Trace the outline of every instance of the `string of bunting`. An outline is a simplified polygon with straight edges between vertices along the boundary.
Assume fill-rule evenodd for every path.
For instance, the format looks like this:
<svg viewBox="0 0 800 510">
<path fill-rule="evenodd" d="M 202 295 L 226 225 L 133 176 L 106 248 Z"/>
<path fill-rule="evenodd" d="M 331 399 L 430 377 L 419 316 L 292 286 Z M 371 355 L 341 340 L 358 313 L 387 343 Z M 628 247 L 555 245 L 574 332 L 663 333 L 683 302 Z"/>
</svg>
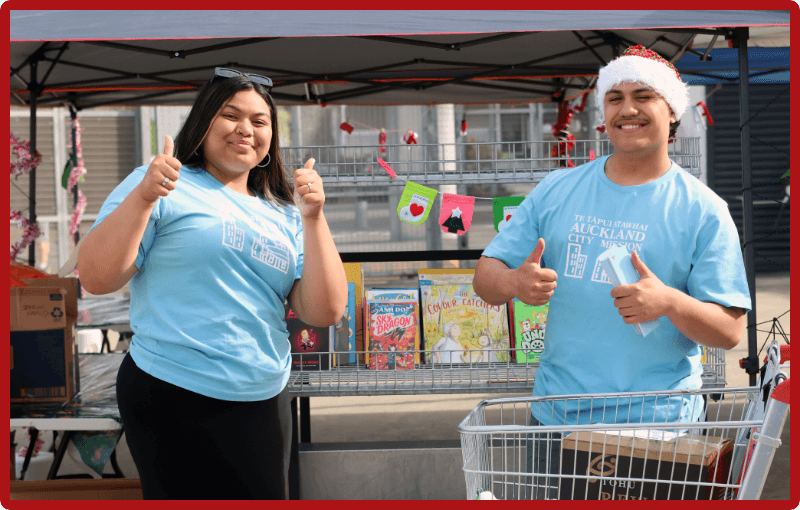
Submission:
<svg viewBox="0 0 800 510">
<path fill-rule="evenodd" d="M 397 214 L 401 220 L 416 225 L 424 223 L 428 218 L 431 204 L 438 194 L 442 194 L 439 222 L 443 231 L 462 235 L 469 230 L 473 218 L 475 200 L 493 200 L 494 227 L 497 232 L 503 229 L 523 200 L 524 196 L 485 198 L 446 193 L 406 180 L 406 185 L 398 205 Z M 552 133 L 560 141 L 551 149 L 551 157 L 560 159 L 560 167 L 574 167 L 575 165 L 569 158 L 569 151 L 575 147 L 575 137 L 567 130 L 575 113 L 581 113 L 585 110 L 589 92 L 583 94 L 579 106 L 572 106 L 566 101 L 559 102 L 558 120 L 552 127 Z M 353 131 L 353 124 L 378 131 L 376 128 L 354 121 L 346 121 L 339 127 L 349 133 Z M 377 161 L 392 179 L 398 178 L 397 174 L 385 160 L 378 156 Z M 407 144 L 417 144 L 417 134 L 409 128 L 403 135 L 403 141 Z M 379 152 L 385 154 L 386 130 L 382 128 L 379 132 Z M 462 137 L 466 135 L 468 124 L 464 116 L 460 125 Z M 593 149 L 589 154 L 589 161 L 596 159 Z M 554 94 L 554 99 L 558 100 L 561 92 Z"/>
</svg>

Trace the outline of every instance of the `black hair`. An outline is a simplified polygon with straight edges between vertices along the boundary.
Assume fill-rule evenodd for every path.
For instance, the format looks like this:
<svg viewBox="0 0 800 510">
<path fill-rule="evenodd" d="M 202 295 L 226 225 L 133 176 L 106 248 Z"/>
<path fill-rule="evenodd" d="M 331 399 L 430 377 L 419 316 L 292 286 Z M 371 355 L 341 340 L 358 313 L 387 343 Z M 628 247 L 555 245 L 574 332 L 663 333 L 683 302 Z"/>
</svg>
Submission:
<svg viewBox="0 0 800 510">
<path fill-rule="evenodd" d="M 671 122 L 669 128 L 669 137 L 670 139 L 676 136 L 676 133 L 680 125 L 680 120 L 676 120 L 675 122 Z"/>
<path fill-rule="evenodd" d="M 205 161 L 200 148 L 213 120 L 230 98 L 240 91 L 255 90 L 266 102 L 270 111 L 272 134 L 268 155 L 270 163 L 263 168 L 256 166 L 249 171 L 247 186 L 268 200 L 285 206 L 293 203 L 293 188 L 286 177 L 279 144 L 277 109 L 267 89 L 259 83 L 254 83 L 242 75 L 237 77 L 212 79 L 200 89 L 188 116 L 174 142 L 174 156 L 186 166 L 205 168 Z"/>
</svg>

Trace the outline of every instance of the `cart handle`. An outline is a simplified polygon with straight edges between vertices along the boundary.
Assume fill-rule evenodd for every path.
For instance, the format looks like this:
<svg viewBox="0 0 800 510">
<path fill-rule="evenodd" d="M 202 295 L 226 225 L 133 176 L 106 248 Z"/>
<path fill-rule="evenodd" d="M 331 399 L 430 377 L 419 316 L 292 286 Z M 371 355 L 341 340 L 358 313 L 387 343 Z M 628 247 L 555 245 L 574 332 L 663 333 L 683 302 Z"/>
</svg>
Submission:
<svg viewBox="0 0 800 510">
<path fill-rule="evenodd" d="M 780 345 L 780 360 L 779 364 L 783 364 L 786 361 L 790 361 L 790 345 Z M 768 355 L 766 355 L 763 363 L 767 363 L 768 359 Z"/>
<path fill-rule="evenodd" d="M 790 390 L 789 379 L 785 379 L 775 388 L 771 395 L 771 398 L 788 405 L 790 405 Z"/>
</svg>

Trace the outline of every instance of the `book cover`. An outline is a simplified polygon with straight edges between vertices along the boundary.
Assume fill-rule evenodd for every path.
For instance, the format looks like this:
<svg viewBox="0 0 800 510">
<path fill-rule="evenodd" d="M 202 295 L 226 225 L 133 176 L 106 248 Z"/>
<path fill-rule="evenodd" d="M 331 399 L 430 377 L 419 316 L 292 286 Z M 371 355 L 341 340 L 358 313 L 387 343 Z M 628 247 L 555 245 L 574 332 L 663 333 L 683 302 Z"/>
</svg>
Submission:
<svg viewBox="0 0 800 510">
<path fill-rule="evenodd" d="M 404 301 L 411 300 L 419 302 L 419 288 L 374 288 L 366 290 L 365 295 L 366 302 L 372 300 L 391 301 L 395 301 L 399 300 Z M 369 345 L 370 332 L 370 328 L 365 328 L 364 333 L 364 339 L 365 345 Z"/>
<path fill-rule="evenodd" d="M 335 325 L 335 341 L 336 363 L 339 366 L 356 363 L 356 327 L 355 282 L 348 282 L 348 293 L 347 306 L 344 315 Z"/>
<path fill-rule="evenodd" d="M 549 302 L 544 305 L 529 305 L 515 298 L 513 303 L 515 358 L 517 363 L 538 363 L 543 350 L 545 349 L 544 336 L 549 308 Z"/>
<path fill-rule="evenodd" d="M 509 353 L 510 343 L 508 323 L 507 304 L 496 306 L 488 304 L 476 295 L 471 284 L 456 285 L 427 285 L 421 286 L 423 336 L 425 340 L 426 362 L 446 363 L 507 362 Z"/>
<path fill-rule="evenodd" d="M 399 300 L 395 301 L 381 300 L 367 300 L 368 315 L 369 343 L 367 362 L 368 368 L 382 370 L 407 369 L 413 369 L 419 361 L 419 354 L 410 351 L 419 350 L 420 343 L 418 301 L 409 300 Z"/>
<path fill-rule="evenodd" d="M 292 370 L 312 371 L 323 370 L 330 370 L 332 366 L 332 341 L 334 337 L 334 326 L 324 327 L 311 326 L 303 322 L 290 308 L 287 313 L 286 320 L 292 356 Z"/>
<path fill-rule="evenodd" d="M 639 281 L 640 276 L 634 267 L 629 253 L 626 247 L 619 245 L 614 245 L 601 254 L 598 258 L 599 263 L 603 268 L 608 278 L 614 286 L 625 285 L 631 284 Z M 657 328 L 659 324 L 657 320 L 639 323 L 633 325 L 637 333 L 645 336 Z"/>
<path fill-rule="evenodd" d="M 453 268 L 443 269 L 429 269 L 418 269 L 418 276 L 421 288 L 424 285 L 442 284 L 446 285 L 455 284 L 472 284 L 475 271 L 474 269 L 457 269 Z"/>
<path fill-rule="evenodd" d="M 364 307 L 363 296 L 364 291 L 363 282 L 363 269 L 361 263 L 343 263 L 348 282 L 354 283 L 355 305 L 355 322 L 356 326 L 355 335 L 355 349 L 357 353 L 357 357 L 359 361 L 364 361 L 364 335 L 363 328 L 364 322 L 363 305 Z"/>
</svg>

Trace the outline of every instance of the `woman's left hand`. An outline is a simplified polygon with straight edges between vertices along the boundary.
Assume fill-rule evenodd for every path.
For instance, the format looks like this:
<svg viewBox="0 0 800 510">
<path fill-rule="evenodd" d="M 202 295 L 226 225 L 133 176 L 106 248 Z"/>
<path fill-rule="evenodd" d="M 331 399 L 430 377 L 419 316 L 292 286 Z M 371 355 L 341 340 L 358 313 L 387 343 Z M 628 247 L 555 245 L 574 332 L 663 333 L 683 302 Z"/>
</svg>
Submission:
<svg viewBox="0 0 800 510">
<path fill-rule="evenodd" d="M 312 168 L 316 161 L 311 157 L 306 163 L 304 167 L 294 171 L 293 178 L 294 190 L 294 200 L 301 213 L 304 218 L 311 219 L 317 218 L 322 214 L 322 210 L 325 200 L 325 196 L 321 176 Z"/>
</svg>

